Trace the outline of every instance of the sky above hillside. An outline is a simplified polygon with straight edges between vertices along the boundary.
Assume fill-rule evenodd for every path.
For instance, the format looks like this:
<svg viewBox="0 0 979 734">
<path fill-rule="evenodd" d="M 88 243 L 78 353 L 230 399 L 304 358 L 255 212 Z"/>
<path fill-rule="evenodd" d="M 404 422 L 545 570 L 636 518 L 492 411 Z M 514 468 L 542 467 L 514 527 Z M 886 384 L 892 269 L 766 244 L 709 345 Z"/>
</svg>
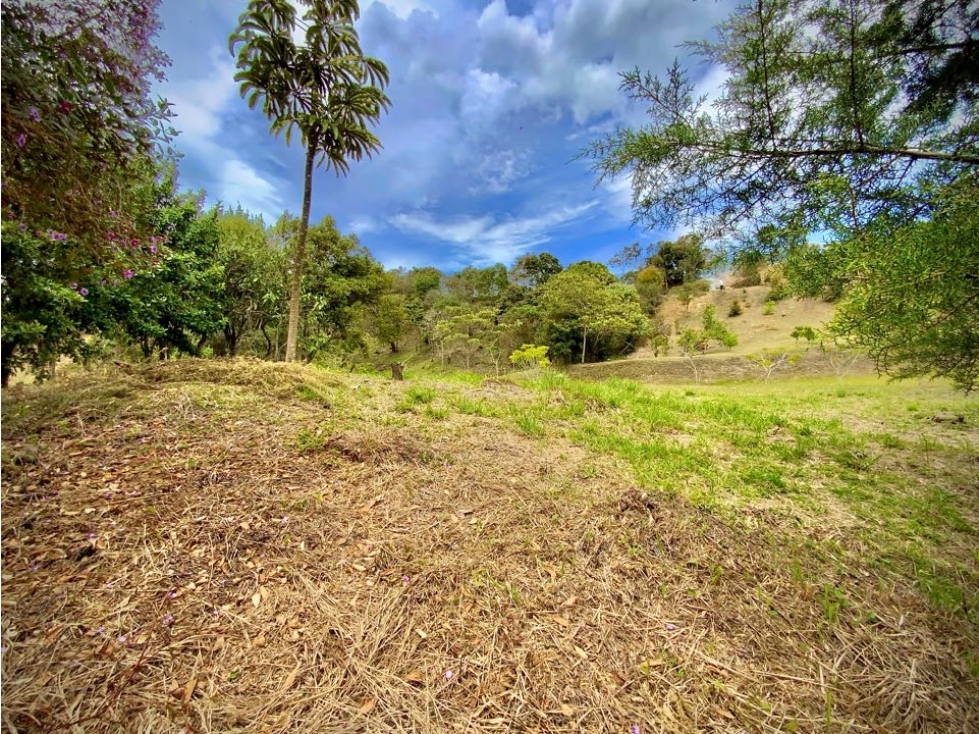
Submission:
<svg viewBox="0 0 979 734">
<path fill-rule="evenodd" d="M 619 89 L 619 72 L 636 67 L 661 72 L 676 56 L 690 65 L 693 80 L 708 94 L 723 82 L 717 70 L 690 58 L 682 42 L 703 38 L 734 8 L 733 0 L 498 0 L 489 3 L 441 0 L 367 0 L 358 26 L 364 51 L 384 61 L 390 68 L 392 109 L 376 130 L 385 148 L 373 160 L 354 163 L 345 179 L 320 169 L 313 183 L 313 221 L 332 213 L 343 232 L 353 231 L 387 267 L 434 265 L 445 270 L 503 262 L 509 266 L 522 253 L 549 251 L 566 264 L 582 259 L 605 260 L 628 243 L 669 238 L 674 232 L 647 232 L 631 224 L 630 185 L 625 178 L 598 185 L 586 162 L 572 159 L 589 142 L 620 125 L 642 124 L 644 109 L 629 102 Z M 284 210 L 299 213 L 302 201 L 303 150 L 269 135 L 267 119 L 258 111 L 250 111 L 238 93 L 227 39 L 246 0 L 163 0 L 160 13 L 165 27 L 158 42 L 174 61 L 159 92 L 174 104 L 182 187 L 206 190 L 210 200 L 243 207 L 272 221 Z"/>
</svg>

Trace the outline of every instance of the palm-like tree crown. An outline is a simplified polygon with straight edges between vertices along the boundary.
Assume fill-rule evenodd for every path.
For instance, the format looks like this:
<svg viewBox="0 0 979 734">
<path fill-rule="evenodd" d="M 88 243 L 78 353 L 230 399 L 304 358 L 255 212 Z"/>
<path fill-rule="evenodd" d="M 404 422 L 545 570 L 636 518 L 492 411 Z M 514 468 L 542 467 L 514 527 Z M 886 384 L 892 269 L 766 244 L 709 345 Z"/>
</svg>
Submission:
<svg viewBox="0 0 979 734">
<path fill-rule="evenodd" d="M 383 90 L 389 80 L 387 68 L 381 61 L 363 55 L 354 23 L 360 13 L 356 0 L 302 0 L 305 11 L 300 18 L 290 0 L 251 0 L 229 42 L 230 51 L 236 56 L 241 95 L 253 109 L 260 103 L 274 134 L 284 132 L 288 144 L 294 131 L 298 129 L 304 145 L 316 153 L 318 163 L 334 169 L 338 174 L 347 172 L 350 159 L 369 157 L 382 146 L 368 126 L 376 124 L 391 102 Z M 296 43 L 297 34 L 305 42 Z"/>
</svg>

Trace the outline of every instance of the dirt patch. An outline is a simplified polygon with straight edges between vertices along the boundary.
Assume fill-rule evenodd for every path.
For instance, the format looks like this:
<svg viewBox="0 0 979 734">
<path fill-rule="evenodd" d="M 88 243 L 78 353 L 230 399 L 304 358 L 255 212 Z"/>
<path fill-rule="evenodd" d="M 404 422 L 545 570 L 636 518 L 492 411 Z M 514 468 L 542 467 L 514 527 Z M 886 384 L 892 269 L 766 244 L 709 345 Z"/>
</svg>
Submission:
<svg viewBox="0 0 979 734">
<path fill-rule="evenodd" d="M 640 380 L 645 382 L 683 384 L 702 382 L 706 383 L 730 381 L 764 379 L 764 372 L 758 366 L 741 355 L 701 355 L 690 359 L 681 357 L 667 357 L 652 359 L 629 359 L 569 366 L 568 373 L 574 377 L 584 379 L 606 379 L 612 377 Z M 770 379 L 780 379 L 840 374 L 841 367 L 828 356 L 813 349 L 793 365 L 773 373 Z M 870 360 L 857 360 L 845 367 L 845 374 L 871 374 L 875 369 Z"/>
</svg>

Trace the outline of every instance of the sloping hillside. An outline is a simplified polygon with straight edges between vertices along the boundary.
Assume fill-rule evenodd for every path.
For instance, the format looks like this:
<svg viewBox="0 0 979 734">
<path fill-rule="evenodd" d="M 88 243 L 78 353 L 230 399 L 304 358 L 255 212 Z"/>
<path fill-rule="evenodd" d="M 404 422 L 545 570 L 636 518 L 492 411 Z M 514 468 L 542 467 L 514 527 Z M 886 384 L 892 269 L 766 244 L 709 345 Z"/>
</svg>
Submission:
<svg viewBox="0 0 979 734">
<path fill-rule="evenodd" d="M 788 298 L 775 303 L 771 314 L 765 314 L 765 305 L 770 289 L 767 285 L 744 288 L 713 290 L 696 298 L 686 307 L 675 298 L 668 298 L 660 312 L 661 319 L 678 333 L 687 328 L 696 328 L 700 326 L 704 308 L 708 304 L 714 304 L 718 316 L 730 330 L 738 336 L 738 345 L 730 350 L 721 350 L 730 354 L 741 355 L 753 353 L 766 348 L 777 349 L 794 347 L 796 343 L 790 335 L 793 329 L 799 326 L 818 328 L 833 317 L 833 305 L 822 300 Z M 742 314 L 733 318 L 728 315 L 735 299 L 742 305 Z"/>
<path fill-rule="evenodd" d="M 874 372 L 873 362 L 859 355 L 828 354 L 803 340 L 792 339 L 791 333 L 798 326 L 820 327 L 833 317 L 833 305 L 817 299 L 785 299 L 765 308 L 770 286 L 762 286 L 708 291 L 685 305 L 674 296 L 668 297 L 659 310 L 658 317 L 670 330 L 672 345 L 668 355 L 656 357 L 651 347 L 642 347 L 624 359 L 598 363 L 569 365 L 570 374 L 589 379 L 615 377 L 665 383 L 709 382 L 765 378 L 766 371 L 745 357 L 765 350 L 795 352 L 792 364 L 766 375 L 776 378 L 827 375 L 865 374 Z M 707 354 L 697 354 L 692 361 L 680 355 L 675 343 L 677 335 L 688 329 L 700 330 L 705 307 L 709 304 L 715 305 L 717 317 L 738 337 L 738 344 L 733 349 L 714 345 Z M 741 305 L 741 315 L 728 316 L 735 300 Z"/>
<path fill-rule="evenodd" d="M 798 390 L 774 385 L 672 389 L 575 381 L 553 372 L 509 382 L 466 375 L 399 382 L 272 363 L 184 360 L 111 372 L 63 376 L 54 384 L 3 391 L 2 713 L 8 731 L 144 732 L 671 732 L 923 732 L 979 730 L 979 571 L 975 554 L 979 513 L 974 487 L 979 405 L 935 384 L 897 388 L 873 380 L 810 381 Z M 965 422 L 934 422 L 932 416 L 950 411 Z"/>
</svg>

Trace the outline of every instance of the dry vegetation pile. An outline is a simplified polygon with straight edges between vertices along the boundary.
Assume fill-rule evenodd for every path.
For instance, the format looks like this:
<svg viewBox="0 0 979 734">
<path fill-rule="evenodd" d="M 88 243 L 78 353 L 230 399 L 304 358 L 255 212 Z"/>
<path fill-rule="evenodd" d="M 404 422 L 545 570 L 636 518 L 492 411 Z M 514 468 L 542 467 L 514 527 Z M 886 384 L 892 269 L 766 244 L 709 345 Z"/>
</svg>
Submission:
<svg viewBox="0 0 979 734">
<path fill-rule="evenodd" d="M 21 388 L 3 397 L 3 720 L 7 731 L 150 732 L 630 732 L 965 732 L 979 730 L 979 683 L 973 657 L 979 634 L 968 616 L 934 608 L 908 580 L 881 579 L 833 524 L 794 523 L 790 517 L 758 507 L 733 515 L 700 510 L 678 495 L 640 489 L 627 463 L 557 438 L 533 439 L 503 419 L 458 411 L 430 414 L 396 409 L 416 387 L 292 366 L 188 361 Z M 507 383 L 431 387 L 470 400 L 531 399 L 530 391 Z"/>
</svg>

